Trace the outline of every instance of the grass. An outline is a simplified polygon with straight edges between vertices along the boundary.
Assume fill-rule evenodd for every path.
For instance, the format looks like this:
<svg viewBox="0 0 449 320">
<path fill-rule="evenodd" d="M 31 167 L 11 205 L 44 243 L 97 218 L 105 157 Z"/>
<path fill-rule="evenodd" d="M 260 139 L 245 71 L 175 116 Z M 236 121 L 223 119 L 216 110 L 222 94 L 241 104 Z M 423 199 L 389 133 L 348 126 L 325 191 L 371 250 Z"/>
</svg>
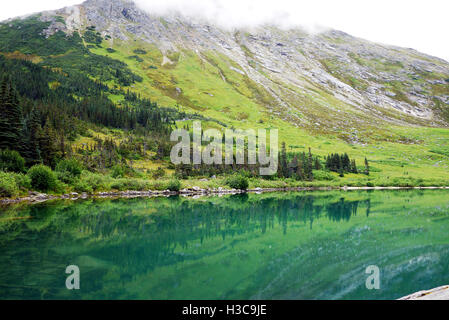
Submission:
<svg viewBox="0 0 449 320">
<path fill-rule="evenodd" d="M 223 123 L 230 128 L 253 129 L 279 128 L 279 141 L 285 141 L 289 151 L 301 152 L 311 147 L 314 154 L 323 157 L 330 153 L 347 153 L 361 165 L 366 156 L 373 167 L 369 183 L 387 185 L 409 183 L 449 183 L 448 159 L 449 139 L 449 130 L 444 128 L 429 128 L 421 126 L 415 119 L 417 126 L 394 126 L 382 123 L 338 100 L 326 89 L 310 83 L 308 87 L 313 93 L 306 93 L 275 78 L 270 79 L 275 87 L 287 89 L 294 93 L 285 97 L 289 110 L 281 107 L 270 93 L 240 72 L 242 68 L 225 56 L 211 51 L 198 53 L 186 50 L 175 52 L 163 52 L 155 46 L 138 40 L 126 42 L 115 40 L 113 46 L 106 40 L 101 41 L 92 30 L 87 35 L 87 40 L 100 45 L 89 48 L 77 48 L 83 44 L 76 36 L 62 41 L 59 34 L 50 37 L 50 49 L 44 49 L 34 43 L 10 42 L 11 53 L 3 54 L 47 65 L 65 72 L 78 63 L 81 56 L 87 53 L 87 59 L 83 64 L 92 79 L 104 80 L 112 87 L 121 84 L 114 74 L 117 68 L 125 71 L 125 82 L 120 86 L 125 90 L 129 89 L 164 106 L 178 106 L 181 111 L 197 113 L 217 121 L 202 121 L 203 129 L 212 128 L 223 129 Z M 352 55 L 352 60 L 361 65 L 369 66 L 379 71 L 387 71 L 403 67 L 399 63 L 374 60 Z M 167 164 L 146 159 L 133 162 L 133 167 L 144 172 L 162 167 L 170 174 Z M 121 136 L 107 132 L 95 131 L 75 141 L 74 146 L 92 143 L 94 136 L 112 136 L 119 142 Z M 362 185 L 368 182 L 364 176 L 347 176 L 332 183 Z M 9 29 L 5 26 L 0 26 L 0 38 L 11 39 L 19 32 L 16 25 Z M 33 35 L 46 24 L 31 19 L 24 27 Z M 405 100 L 407 96 L 399 94 L 404 84 L 392 82 L 387 85 L 397 94 L 396 99 Z M 338 72 L 339 66 L 335 61 L 323 61 L 324 66 L 333 74 Z M 363 83 L 350 77 L 341 79 L 355 87 L 363 88 Z M 124 101 L 123 95 L 109 94 L 109 99 L 119 105 Z M 447 86 L 435 85 L 432 90 L 437 93 L 447 92 Z M 248 48 L 242 45 L 242 49 L 249 59 L 256 59 Z M 252 184 L 270 185 L 271 181 L 261 180 Z M 108 64 L 108 68 L 100 70 L 94 66 Z M 390 115 L 386 110 L 377 109 L 382 113 Z M 43 41 L 40 37 L 35 37 L 35 41 Z M 49 83 L 54 88 L 58 83 Z M 177 122 L 182 126 L 186 122 Z M 428 78 L 433 75 L 422 75 Z"/>
</svg>

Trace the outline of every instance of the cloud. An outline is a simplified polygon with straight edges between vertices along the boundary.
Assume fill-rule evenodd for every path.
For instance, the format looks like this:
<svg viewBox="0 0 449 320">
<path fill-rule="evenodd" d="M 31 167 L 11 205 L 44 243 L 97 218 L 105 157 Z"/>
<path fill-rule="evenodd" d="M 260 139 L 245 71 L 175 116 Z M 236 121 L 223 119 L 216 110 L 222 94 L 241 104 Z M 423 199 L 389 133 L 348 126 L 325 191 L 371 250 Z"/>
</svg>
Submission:
<svg viewBox="0 0 449 320">
<path fill-rule="evenodd" d="M 201 19 L 228 29 L 255 26 L 263 24 L 274 24 L 283 28 L 287 28 L 300 26 L 310 31 L 318 31 L 327 27 L 343 31 L 355 36 L 382 43 L 413 48 L 423 52 L 444 58 L 449 61 L 449 41 L 447 41 L 447 14 L 449 10 L 449 1 L 441 0 L 312 0 L 135 0 L 138 5 L 151 13 L 166 14 L 172 11 L 177 11 L 191 18 Z M 64 6 L 82 2 L 82 0 L 16 0 L 3 4 L 0 13 L 0 20 L 16 16 L 39 11 L 60 8 Z"/>
<path fill-rule="evenodd" d="M 301 14 L 295 10 L 294 14 L 292 14 L 291 5 L 296 2 L 283 0 L 272 1 L 260 0 L 191 0 L 187 1 L 177 0 L 166 0 L 162 1 L 144 0 L 136 0 L 137 5 L 152 14 L 163 15 L 175 12 L 179 13 L 187 17 L 199 20 L 205 20 L 226 29 L 230 29 L 246 27 L 252 27 L 267 24 L 277 25 L 284 28 L 302 26 L 312 29 L 320 25 L 316 19 L 309 19 L 310 15 L 305 11 Z"/>
<path fill-rule="evenodd" d="M 363 0 L 312 0 L 213 0 L 134 0 L 138 5 L 151 13 L 158 14 L 165 14 L 176 11 L 188 17 L 204 20 L 228 29 L 255 26 L 263 24 L 274 24 L 283 28 L 302 27 L 310 31 L 319 31 L 326 28 L 331 28 L 343 31 L 355 36 L 382 43 L 413 48 L 423 52 L 438 56 L 449 60 L 449 44 L 447 40 L 447 12 L 449 12 L 449 1 L 433 0 Z"/>
</svg>

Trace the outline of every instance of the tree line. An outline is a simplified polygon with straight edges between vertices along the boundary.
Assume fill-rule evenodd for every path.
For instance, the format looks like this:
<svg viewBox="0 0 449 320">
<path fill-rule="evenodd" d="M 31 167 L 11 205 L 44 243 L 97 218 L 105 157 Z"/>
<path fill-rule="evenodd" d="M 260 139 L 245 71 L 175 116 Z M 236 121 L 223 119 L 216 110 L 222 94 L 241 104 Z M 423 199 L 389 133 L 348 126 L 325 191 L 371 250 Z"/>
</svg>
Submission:
<svg viewBox="0 0 449 320">
<path fill-rule="evenodd" d="M 353 173 L 357 174 L 362 173 L 357 167 L 355 159 L 350 159 L 347 154 L 331 154 L 324 158 L 324 163 L 321 159 L 321 157 L 313 154 L 311 148 L 308 148 L 308 152 L 303 152 L 297 153 L 287 152 L 287 146 L 283 141 L 278 157 L 278 169 L 276 175 L 264 177 L 270 179 L 274 177 L 281 178 L 291 178 L 302 181 L 314 181 L 314 171 L 324 170 L 339 173 L 340 177 L 347 173 Z M 239 173 L 248 177 L 258 177 L 261 165 L 257 162 L 256 164 L 248 164 L 244 156 L 245 163 L 241 164 L 236 164 L 238 156 L 234 152 L 232 164 L 226 165 L 223 159 L 222 164 L 214 164 L 210 165 L 204 164 L 193 164 L 193 145 L 191 145 L 190 154 L 191 155 L 190 164 L 181 164 L 174 166 L 177 175 L 181 178 L 200 176 L 207 176 L 211 177 L 215 175 Z M 365 157 L 365 166 L 363 173 L 369 175 L 369 166 L 368 161 Z"/>
</svg>

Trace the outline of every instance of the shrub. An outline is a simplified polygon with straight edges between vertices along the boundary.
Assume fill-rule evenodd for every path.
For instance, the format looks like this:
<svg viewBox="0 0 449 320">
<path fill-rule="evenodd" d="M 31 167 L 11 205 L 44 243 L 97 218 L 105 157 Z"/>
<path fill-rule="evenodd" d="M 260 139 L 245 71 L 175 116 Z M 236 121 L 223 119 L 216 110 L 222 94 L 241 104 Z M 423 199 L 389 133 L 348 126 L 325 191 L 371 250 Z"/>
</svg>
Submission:
<svg viewBox="0 0 449 320">
<path fill-rule="evenodd" d="M 31 180 L 31 186 L 36 190 L 41 191 L 45 191 L 54 190 L 57 184 L 57 180 L 56 176 L 52 170 L 48 167 L 44 165 L 36 165 L 29 169 L 28 174 Z"/>
<path fill-rule="evenodd" d="M 139 191 L 143 191 L 148 189 L 148 185 L 146 181 L 145 180 L 137 179 L 125 179 L 125 186 L 126 186 L 128 190 Z"/>
<path fill-rule="evenodd" d="M 111 189 L 117 190 L 119 191 L 123 191 L 127 188 L 126 187 L 124 179 L 118 179 L 111 184 Z"/>
<path fill-rule="evenodd" d="M 19 193 L 19 189 L 14 178 L 14 175 L 12 174 L 0 171 L 0 197 L 13 197 L 18 195 Z"/>
<path fill-rule="evenodd" d="M 178 192 L 181 188 L 181 182 L 177 179 L 172 179 L 167 183 L 166 188 L 167 190 L 174 191 Z"/>
<path fill-rule="evenodd" d="M 228 178 L 226 182 L 226 184 L 230 187 L 234 189 L 245 190 L 249 187 L 248 179 L 240 175 L 235 175 L 233 176 Z"/>
<path fill-rule="evenodd" d="M 85 181 L 81 180 L 77 180 L 74 184 L 74 190 L 77 192 L 82 193 L 84 192 L 91 193 L 93 192 L 93 188 Z"/>
<path fill-rule="evenodd" d="M 160 181 L 150 181 L 149 184 L 148 189 L 151 190 L 156 190 L 161 191 L 166 190 L 167 184 Z"/>
<path fill-rule="evenodd" d="M 14 174 L 14 178 L 17 185 L 20 190 L 26 191 L 31 189 L 31 181 L 30 177 L 26 175 L 21 173 L 16 173 L 18 174 Z"/>
<path fill-rule="evenodd" d="M 111 188 L 114 189 L 121 191 L 131 190 L 134 191 L 141 191 L 148 190 L 149 186 L 147 182 L 147 181 L 139 179 L 117 179 L 111 184 Z"/>
<path fill-rule="evenodd" d="M 250 171 L 246 170 L 242 170 L 239 172 L 239 176 L 240 175 L 246 178 L 251 178 L 253 175 Z"/>
<path fill-rule="evenodd" d="M 335 179 L 335 178 L 330 172 L 321 170 L 314 170 L 313 172 L 313 176 L 315 180 L 320 181 L 331 181 Z"/>
<path fill-rule="evenodd" d="M 17 151 L 5 150 L 0 150 L 0 170 L 8 172 L 25 172 L 25 162 L 24 158 L 20 156 L 20 155 Z"/>
<path fill-rule="evenodd" d="M 166 173 L 165 172 L 160 166 L 157 170 L 153 171 L 152 176 L 155 179 L 159 179 L 165 176 Z"/>
<path fill-rule="evenodd" d="M 59 162 L 56 167 L 56 171 L 61 172 L 65 171 L 70 173 L 74 176 L 79 177 L 82 172 L 83 168 L 82 164 L 76 159 L 75 158 L 72 158 L 68 159 L 64 159 L 60 161 Z"/>
<path fill-rule="evenodd" d="M 142 49 L 135 49 L 133 52 L 136 54 L 143 54 L 143 55 L 147 53 L 148 52 Z"/>
<path fill-rule="evenodd" d="M 101 174 L 98 174 L 87 171 L 83 171 L 80 178 L 82 182 L 84 182 L 90 186 L 91 186 L 94 191 L 102 190 L 106 190 L 113 179 L 108 176 L 105 176 Z"/>
<path fill-rule="evenodd" d="M 74 180 L 80 176 L 83 170 L 81 163 L 77 162 L 79 161 L 73 158 L 72 158 L 70 159 L 64 159 L 59 162 L 56 167 L 57 174 L 59 179 L 64 182 L 67 183 L 73 183 Z"/>
<path fill-rule="evenodd" d="M 125 168 L 124 170 L 123 166 L 117 165 L 112 168 L 111 175 L 114 178 L 120 178 L 124 177 L 125 173 Z"/>
</svg>

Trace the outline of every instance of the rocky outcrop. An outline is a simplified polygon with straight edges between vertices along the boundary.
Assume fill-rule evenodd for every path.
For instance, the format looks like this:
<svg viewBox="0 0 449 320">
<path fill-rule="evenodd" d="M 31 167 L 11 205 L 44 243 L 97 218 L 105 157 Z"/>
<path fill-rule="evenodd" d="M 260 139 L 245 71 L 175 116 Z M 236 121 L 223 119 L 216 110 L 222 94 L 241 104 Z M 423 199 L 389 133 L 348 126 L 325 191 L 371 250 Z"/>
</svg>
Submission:
<svg viewBox="0 0 449 320">
<path fill-rule="evenodd" d="M 449 285 L 445 285 L 447 286 L 443 286 L 430 290 L 420 291 L 404 297 L 399 299 L 400 300 L 449 300 Z"/>
</svg>

